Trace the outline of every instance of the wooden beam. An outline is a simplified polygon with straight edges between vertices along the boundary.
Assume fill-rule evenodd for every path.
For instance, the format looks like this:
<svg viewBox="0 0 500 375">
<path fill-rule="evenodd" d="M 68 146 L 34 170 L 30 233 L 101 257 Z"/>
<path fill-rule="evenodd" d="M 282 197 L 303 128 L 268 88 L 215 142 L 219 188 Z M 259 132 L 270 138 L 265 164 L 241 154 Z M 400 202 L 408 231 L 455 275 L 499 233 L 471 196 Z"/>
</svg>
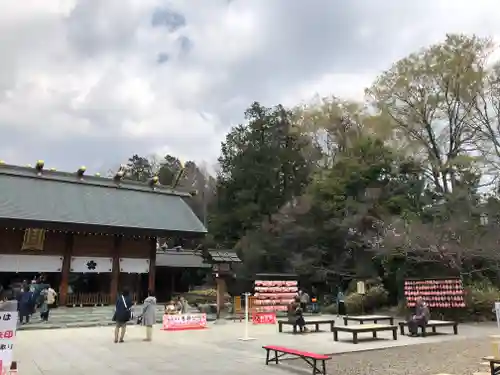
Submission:
<svg viewBox="0 0 500 375">
<path fill-rule="evenodd" d="M 66 233 L 65 238 L 64 254 L 61 272 L 61 282 L 59 288 L 59 305 L 63 306 L 66 305 L 67 301 L 68 286 L 72 255 L 74 242 L 74 238 L 72 233 Z"/>
<path fill-rule="evenodd" d="M 120 251 L 122 243 L 122 236 L 114 236 L 114 243 L 112 253 L 112 276 L 111 285 L 110 289 L 111 303 L 117 298 L 118 294 L 119 285 L 120 267 Z"/>
</svg>

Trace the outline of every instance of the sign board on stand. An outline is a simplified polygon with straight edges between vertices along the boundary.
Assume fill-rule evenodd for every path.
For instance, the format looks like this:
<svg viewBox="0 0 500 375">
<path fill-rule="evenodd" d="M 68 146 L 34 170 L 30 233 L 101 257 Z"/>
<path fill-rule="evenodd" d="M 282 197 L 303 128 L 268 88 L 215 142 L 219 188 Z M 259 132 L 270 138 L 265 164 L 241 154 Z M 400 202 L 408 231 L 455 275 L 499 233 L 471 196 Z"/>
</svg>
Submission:
<svg viewBox="0 0 500 375">
<path fill-rule="evenodd" d="M 276 315 L 275 313 L 256 313 L 252 314 L 252 323 L 255 324 L 276 324 L 277 320 Z"/>
<path fill-rule="evenodd" d="M 202 329 L 207 328 L 207 318 L 205 312 L 200 314 L 179 314 L 169 315 L 167 314 L 163 315 L 163 321 L 162 330 L 172 331 L 183 330 L 187 330 Z"/>
<path fill-rule="evenodd" d="M 0 373 L 9 371 L 11 365 L 13 348 L 16 332 L 18 317 L 17 311 L 0 311 Z"/>
<path fill-rule="evenodd" d="M 366 293 L 365 286 L 365 282 L 363 281 L 358 281 L 357 284 L 357 293 L 363 295 Z"/>
</svg>

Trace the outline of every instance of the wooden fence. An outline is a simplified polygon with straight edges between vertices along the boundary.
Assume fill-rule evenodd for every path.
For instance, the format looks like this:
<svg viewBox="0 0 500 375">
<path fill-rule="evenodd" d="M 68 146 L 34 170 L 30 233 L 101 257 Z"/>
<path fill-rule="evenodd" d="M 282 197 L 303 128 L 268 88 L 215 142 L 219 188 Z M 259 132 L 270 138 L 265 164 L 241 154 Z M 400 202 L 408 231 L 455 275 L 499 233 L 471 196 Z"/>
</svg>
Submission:
<svg viewBox="0 0 500 375">
<path fill-rule="evenodd" d="M 67 300 L 66 305 L 73 307 L 96 306 L 114 305 L 116 301 L 112 298 L 110 294 L 102 293 L 73 293 L 67 295 Z M 138 297 L 137 293 L 133 293 L 131 296 L 134 303 L 138 303 Z"/>
</svg>

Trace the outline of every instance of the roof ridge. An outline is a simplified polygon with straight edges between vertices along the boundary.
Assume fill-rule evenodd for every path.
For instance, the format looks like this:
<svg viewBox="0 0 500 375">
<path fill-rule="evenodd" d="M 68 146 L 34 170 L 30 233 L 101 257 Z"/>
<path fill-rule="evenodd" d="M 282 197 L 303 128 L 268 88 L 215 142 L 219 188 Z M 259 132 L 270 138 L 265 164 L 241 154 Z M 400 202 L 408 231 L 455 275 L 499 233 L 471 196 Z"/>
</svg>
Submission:
<svg viewBox="0 0 500 375">
<path fill-rule="evenodd" d="M 156 184 L 153 189 L 149 184 L 132 180 L 123 179 L 118 182 L 111 178 L 91 175 L 85 175 L 80 179 L 75 172 L 67 172 L 44 169 L 42 172 L 37 172 L 36 168 L 0 163 L 0 175 L 6 175 L 16 177 L 53 182 L 75 184 L 107 188 L 113 188 L 123 190 L 128 190 L 147 193 L 151 193 L 180 196 L 183 197 L 191 197 L 190 193 L 178 191 L 164 185 Z"/>
</svg>

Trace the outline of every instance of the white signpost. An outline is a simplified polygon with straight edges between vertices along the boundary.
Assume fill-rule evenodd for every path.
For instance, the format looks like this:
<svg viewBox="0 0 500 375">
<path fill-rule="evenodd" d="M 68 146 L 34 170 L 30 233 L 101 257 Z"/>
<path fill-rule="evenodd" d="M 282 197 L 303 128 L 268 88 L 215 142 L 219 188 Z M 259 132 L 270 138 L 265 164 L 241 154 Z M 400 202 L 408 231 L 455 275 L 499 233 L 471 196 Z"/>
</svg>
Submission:
<svg viewBox="0 0 500 375">
<path fill-rule="evenodd" d="M 9 371 L 12 360 L 12 356 L 14 343 L 16 332 L 18 317 L 18 311 L 0 311 L 0 372 L 1 374 L 5 373 Z"/>
<path fill-rule="evenodd" d="M 245 293 L 245 319 L 244 336 L 238 339 L 242 341 L 248 341 L 253 340 L 256 338 L 249 337 L 249 299 L 250 293 Z"/>
</svg>

